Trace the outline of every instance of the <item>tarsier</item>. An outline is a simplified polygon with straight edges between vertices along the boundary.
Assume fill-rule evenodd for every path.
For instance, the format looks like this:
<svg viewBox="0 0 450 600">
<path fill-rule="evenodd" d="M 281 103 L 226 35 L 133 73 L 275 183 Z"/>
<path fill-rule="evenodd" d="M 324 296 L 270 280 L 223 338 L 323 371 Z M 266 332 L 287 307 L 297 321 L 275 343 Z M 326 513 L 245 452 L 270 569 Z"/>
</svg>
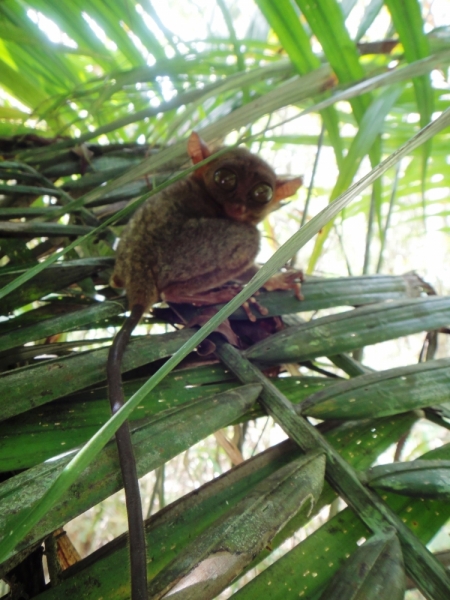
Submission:
<svg viewBox="0 0 450 600">
<path fill-rule="evenodd" d="M 116 262 L 111 282 L 113 287 L 125 287 L 131 313 L 115 339 L 108 358 L 108 383 L 112 412 L 116 412 L 124 403 L 120 373 L 122 356 L 132 331 L 148 308 L 158 301 L 202 305 L 228 301 L 236 291 L 234 287 L 219 288 L 252 268 L 259 249 L 260 236 L 256 225 L 285 198 L 294 194 L 302 182 L 301 178 L 279 180 L 270 166 L 257 156 L 242 148 L 234 148 L 200 167 L 185 179 L 175 183 L 147 200 L 137 211 L 123 231 L 117 252 Z M 141 503 L 132 444 L 128 423 L 124 423 L 116 435 L 126 497 L 129 525 L 131 564 L 132 600 L 142 600 L 147 597 L 146 586 L 146 552 Z M 193 163 L 197 164 L 211 155 L 211 151 L 196 133 L 192 133 L 188 142 L 188 153 Z M 266 289 L 295 289 L 299 298 L 298 273 L 273 277 L 264 285 Z"/>
</svg>

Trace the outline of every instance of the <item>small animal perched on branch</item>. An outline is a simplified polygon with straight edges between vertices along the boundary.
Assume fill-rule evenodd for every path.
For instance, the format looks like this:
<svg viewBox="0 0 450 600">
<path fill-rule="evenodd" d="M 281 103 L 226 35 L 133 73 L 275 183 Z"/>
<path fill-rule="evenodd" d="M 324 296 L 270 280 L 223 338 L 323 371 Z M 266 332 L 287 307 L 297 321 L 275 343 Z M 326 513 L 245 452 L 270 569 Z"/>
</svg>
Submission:
<svg viewBox="0 0 450 600">
<path fill-rule="evenodd" d="M 301 177 L 279 180 L 270 166 L 260 158 L 242 147 L 231 149 L 197 169 L 188 177 L 175 183 L 147 200 L 136 212 L 124 230 L 118 247 L 115 267 L 111 282 L 113 286 L 125 288 L 131 313 L 114 340 L 108 359 L 108 385 L 112 411 L 116 412 L 124 403 L 120 372 L 123 353 L 132 331 L 148 308 L 160 300 L 176 303 L 191 303 L 197 305 L 207 305 L 229 301 L 237 292 L 236 286 L 220 287 L 245 273 L 255 269 L 254 262 L 259 249 L 260 236 L 256 225 L 285 198 L 294 194 L 301 185 Z M 146 600 L 146 552 L 141 503 L 132 444 L 128 423 L 124 423 L 116 434 L 128 512 L 131 562 L 132 600 Z M 265 284 L 266 289 L 295 289 L 299 300 L 301 272 L 277 274 Z M 194 131 L 188 140 L 188 153 L 193 163 L 197 164 L 212 155 L 211 150 Z"/>
</svg>

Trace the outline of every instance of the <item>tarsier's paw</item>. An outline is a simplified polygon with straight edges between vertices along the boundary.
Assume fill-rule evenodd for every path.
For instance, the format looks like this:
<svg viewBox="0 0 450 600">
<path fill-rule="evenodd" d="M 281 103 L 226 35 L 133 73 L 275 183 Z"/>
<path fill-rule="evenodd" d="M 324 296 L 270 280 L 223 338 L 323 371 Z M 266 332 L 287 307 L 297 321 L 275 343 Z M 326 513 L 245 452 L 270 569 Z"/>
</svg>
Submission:
<svg viewBox="0 0 450 600">
<path fill-rule="evenodd" d="M 161 300 L 173 303 L 188 303 L 194 306 L 207 306 L 226 303 L 233 299 L 243 288 L 243 283 L 230 283 L 219 288 L 187 295 L 181 294 L 175 289 L 166 290 L 160 293 Z M 304 300 L 301 291 L 301 283 L 303 280 L 303 275 L 302 271 L 294 269 L 288 269 L 273 276 L 262 287 L 268 291 L 281 290 L 294 290 L 298 300 Z M 247 301 L 242 304 L 242 308 L 250 322 L 256 322 L 257 318 L 251 309 L 256 310 L 261 316 L 266 317 L 269 313 L 268 309 L 259 302 L 256 297 L 260 292 L 256 292 L 254 296 L 250 297 Z"/>
<path fill-rule="evenodd" d="M 296 298 L 300 301 L 304 299 L 301 293 L 301 284 L 303 280 L 303 273 L 301 270 L 293 269 L 286 269 L 285 271 L 278 273 L 273 276 L 264 284 L 263 289 L 268 291 L 285 290 L 294 290 Z M 250 321 L 255 322 L 256 318 L 251 311 L 251 307 L 255 308 L 263 316 L 267 316 L 269 313 L 268 309 L 258 302 L 255 297 L 260 292 L 256 292 L 255 296 L 253 296 L 246 302 L 242 306 L 246 314 Z"/>
<path fill-rule="evenodd" d="M 209 291 L 197 296 L 193 299 L 192 304 L 198 306 L 203 306 L 213 304 L 219 304 L 226 303 L 233 299 L 242 289 L 243 286 L 239 284 L 229 284 L 216 290 Z M 252 296 L 247 301 L 242 304 L 242 307 L 250 321 L 255 322 L 257 319 L 251 310 L 251 307 L 257 309 L 260 314 L 265 316 L 269 313 L 266 308 L 258 303 L 256 299 Z"/>
<path fill-rule="evenodd" d="M 256 322 L 257 319 L 250 309 L 253 307 L 258 310 L 258 311 L 263 317 L 269 314 L 268 309 L 258 302 L 254 296 L 251 296 L 247 301 L 242 304 L 242 307 L 246 314 L 248 319 L 252 322 Z"/>
<path fill-rule="evenodd" d="M 262 286 L 268 291 L 283 290 L 293 290 L 298 300 L 304 300 L 303 296 L 301 293 L 301 284 L 304 280 L 302 271 L 295 269 L 288 269 L 274 275 Z"/>
</svg>

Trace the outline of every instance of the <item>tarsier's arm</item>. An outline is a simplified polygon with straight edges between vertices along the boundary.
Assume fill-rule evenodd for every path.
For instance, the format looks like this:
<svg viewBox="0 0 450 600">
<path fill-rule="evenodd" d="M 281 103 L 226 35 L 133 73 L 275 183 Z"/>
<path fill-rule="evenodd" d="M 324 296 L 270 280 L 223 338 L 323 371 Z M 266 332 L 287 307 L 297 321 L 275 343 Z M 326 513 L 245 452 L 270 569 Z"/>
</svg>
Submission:
<svg viewBox="0 0 450 600">
<path fill-rule="evenodd" d="M 112 344 L 108 359 L 108 386 L 112 412 L 116 412 L 124 403 L 120 372 L 123 353 L 132 331 L 148 307 L 162 299 L 171 302 L 212 303 L 226 301 L 209 292 L 252 268 L 259 249 L 259 233 L 256 226 L 282 199 L 295 193 L 302 183 L 300 178 L 283 181 L 277 179 L 272 169 L 258 157 L 241 148 L 235 148 L 201 167 L 185 180 L 176 183 L 151 198 L 138 210 L 124 230 L 118 249 L 112 284 L 126 289 L 131 312 Z M 116 436 L 128 511 L 131 570 L 132 600 L 143 600 L 147 598 L 145 538 L 141 502 L 134 455 L 128 423 L 123 424 Z M 212 154 L 197 134 L 192 133 L 188 142 L 188 152 L 195 165 Z"/>
</svg>

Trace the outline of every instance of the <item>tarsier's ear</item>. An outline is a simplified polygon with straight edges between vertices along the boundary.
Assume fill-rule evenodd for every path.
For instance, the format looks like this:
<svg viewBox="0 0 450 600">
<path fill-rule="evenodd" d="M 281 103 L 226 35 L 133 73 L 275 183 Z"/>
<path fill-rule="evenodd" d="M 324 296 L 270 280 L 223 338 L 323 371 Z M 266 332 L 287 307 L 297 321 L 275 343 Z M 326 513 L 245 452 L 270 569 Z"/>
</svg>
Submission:
<svg viewBox="0 0 450 600">
<path fill-rule="evenodd" d="M 302 186 L 303 182 L 303 177 L 297 177 L 292 179 L 284 180 L 276 180 L 275 192 L 274 201 L 278 202 L 286 198 L 295 194 L 298 189 Z"/>
<path fill-rule="evenodd" d="M 187 149 L 190 157 L 194 165 L 209 157 L 212 153 L 204 141 L 200 137 L 196 132 L 192 132 L 188 140 Z"/>
</svg>

